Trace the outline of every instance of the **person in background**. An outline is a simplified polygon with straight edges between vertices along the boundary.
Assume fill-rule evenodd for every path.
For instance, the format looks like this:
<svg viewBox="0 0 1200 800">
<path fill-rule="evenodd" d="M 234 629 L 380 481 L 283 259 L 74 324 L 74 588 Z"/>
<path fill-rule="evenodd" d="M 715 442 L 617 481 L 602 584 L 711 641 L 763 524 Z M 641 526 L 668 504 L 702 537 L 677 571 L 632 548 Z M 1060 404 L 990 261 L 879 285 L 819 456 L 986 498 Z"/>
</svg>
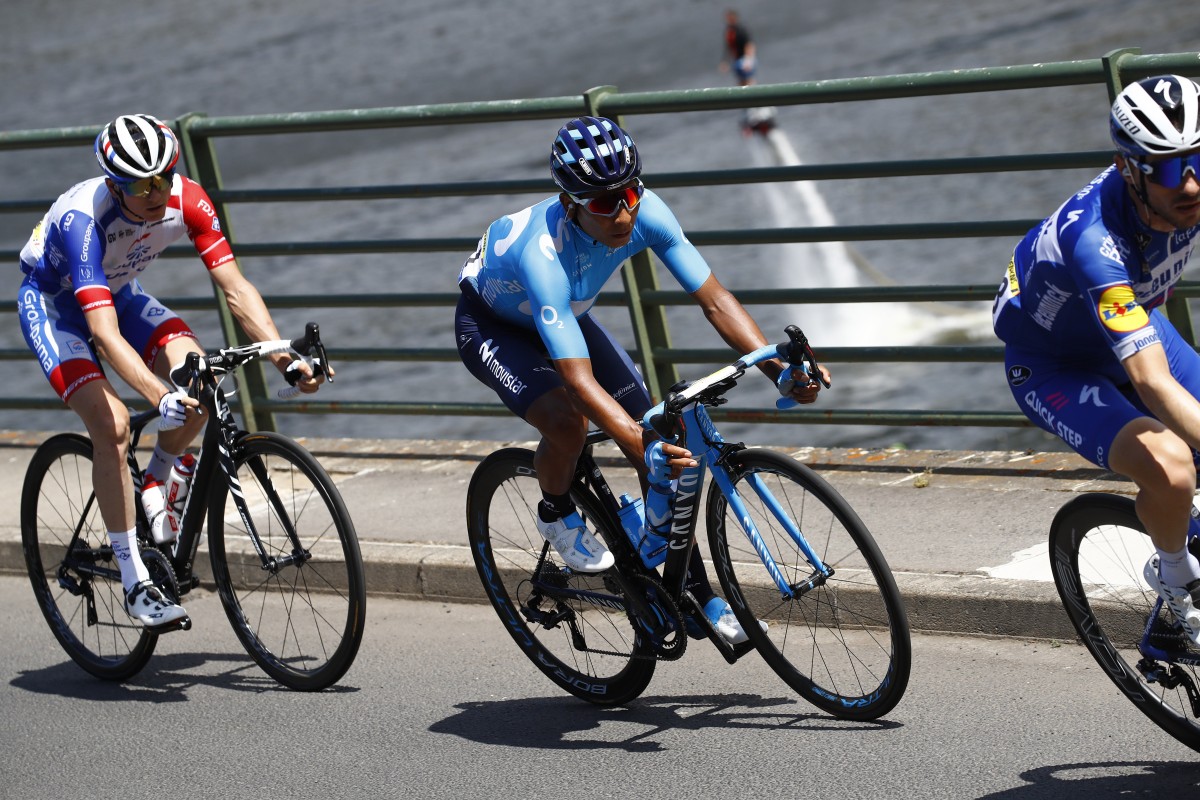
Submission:
<svg viewBox="0 0 1200 800">
<path fill-rule="evenodd" d="M 186 611 L 156 588 L 138 551 L 133 481 L 126 460 L 129 436 L 129 411 L 105 375 L 101 360 L 162 415 L 156 446 L 146 469 L 143 495 L 162 490 L 172 465 L 204 425 L 198 403 L 168 379 L 169 369 L 181 365 L 189 351 L 202 352 L 188 324 L 140 287 L 138 277 L 168 245 L 187 235 L 243 331 L 253 340 L 281 339 L 259 292 L 243 275 L 224 236 L 212 202 L 200 185 L 175 171 L 180 152 L 177 136 L 164 122 L 147 114 L 121 115 L 100 129 L 93 152 L 103 174 L 76 184 L 59 197 L 36 226 L 20 254 L 21 281 L 17 305 L 24 337 L 56 394 L 82 419 L 93 444 L 93 487 L 121 575 L 128 614 L 147 628 L 159 632 L 179 629 L 187 620 Z M 271 358 L 290 383 L 307 393 L 316 392 L 322 380 L 302 361 L 281 353 Z"/>
<path fill-rule="evenodd" d="M 1018 244 L 993 306 L 995 332 L 1005 344 L 1005 368 L 1012 395 L 1025 415 L 1089 461 L 1130 478 L 1137 486 L 1136 511 L 1156 549 L 1144 568 L 1145 581 L 1159 593 L 1192 643 L 1200 643 L 1200 564 L 1185 546 L 1197 476 L 1195 464 L 1200 447 L 1200 359 L 1160 310 L 1193 256 L 1200 229 L 1200 86 L 1184 76 L 1162 75 L 1130 83 L 1117 97 L 1109 113 L 1109 129 L 1115 149 L 1114 163 L 1071 197 Z"/>
<path fill-rule="evenodd" d="M 455 315 L 459 357 L 472 374 L 496 393 L 510 410 L 531 424 L 542 435 L 534 460 L 542 495 L 536 519 L 538 529 L 572 571 L 600 572 L 614 565 L 614 557 L 579 516 L 568 493 L 590 421 L 607 433 L 639 472 L 644 486 L 665 484 L 696 463 L 686 448 L 666 443 L 644 431 L 638 421 L 653 404 L 643 381 L 627 353 L 590 312 L 602 287 L 625 260 L 649 248 L 695 301 L 724 341 L 738 353 L 747 353 L 767 343 L 760 329 L 737 299 L 720 283 L 661 198 L 642 184 L 640 155 L 632 138 L 611 119 L 581 116 L 560 128 L 550 150 L 550 172 L 561 193 L 494 221 L 458 274 L 461 297 Z M 693 549 L 688 586 L 716 630 L 732 644 L 748 639 L 727 602 L 711 589 L 698 549 Z M 759 367 L 784 395 L 803 403 L 815 402 L 820 386 L 814 379 L 789 380 L 783 363 L 770 360 Z"/>
<path fill-rule="evenodd" d="M 753 85 L 757 66 L 756 47 L 748 31 L 740 22 L 738 13 L 731 9 L 725 13 L 726 24 L 724 32 L 724 56 L 719 65 L 720 71 L 732 71 L 740 86 Z"/>
</svg>

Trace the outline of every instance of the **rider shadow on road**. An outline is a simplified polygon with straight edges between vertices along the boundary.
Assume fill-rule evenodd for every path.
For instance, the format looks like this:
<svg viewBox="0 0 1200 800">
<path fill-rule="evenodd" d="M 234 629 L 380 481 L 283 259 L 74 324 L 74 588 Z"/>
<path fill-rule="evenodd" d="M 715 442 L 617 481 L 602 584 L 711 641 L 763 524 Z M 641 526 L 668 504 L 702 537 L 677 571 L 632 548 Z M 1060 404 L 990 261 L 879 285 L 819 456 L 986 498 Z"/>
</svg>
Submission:
<svg viewBox="0 0 1200 800">
<path fill-rule="evenodd" d="M 667 748 L 654 738 L 660 733 L 714 728 L 727 729 L 750 728 L 772 730 L 842 731 L 899 728 L 899 723 L 885 721 L 859 722 L 839 720 L 818 712 L 796 712 L 787 707 L 798 705 L 792 698 L 769 698 L 751 694 L 642 697 L 628 707 L 600 707 L 566 697 L 520 699 L 459 703 L 458 713 L 429 727 L 431 732 L 448 734 L 479 743 L 519 747 L 573 749 L 609 748 L 637 752 L 658 752 Z M 598 731 L 604 725 L 605 738 L 579 738 L 585 731 Z"/>
<path fill-rule="evenodd" d="M 983 796 L 978 800 L 1029 800 L 1052 797 L 1058 800 L 1092 800 L 1112 797 L 1133 798 L 1194 797 L 1198 779 L 1195 762 L 1161 762 L 1136 761 L 1083 763 L 1041 767 L 1021 774 L 1027 785 Z"/>
<path fill-rule="evenodd" d="M 108 681 L 91 676 L 70 661 L 39 669 L 22 671 L 10 684 L 28 692 L 95 701 L 169 703 L 190 701 L 188 691 L 197 685 L 232 691 L 256 693 L 291 691 L 260 671 L 255 663 L 235 653 L 180 653 L 176 654 L 156 654 L 141 673 L 123 682 Z M 360 691 L 357 687 L 336 685 L 323 691 L 327 693 L 350 693 Z"/>
</svg>

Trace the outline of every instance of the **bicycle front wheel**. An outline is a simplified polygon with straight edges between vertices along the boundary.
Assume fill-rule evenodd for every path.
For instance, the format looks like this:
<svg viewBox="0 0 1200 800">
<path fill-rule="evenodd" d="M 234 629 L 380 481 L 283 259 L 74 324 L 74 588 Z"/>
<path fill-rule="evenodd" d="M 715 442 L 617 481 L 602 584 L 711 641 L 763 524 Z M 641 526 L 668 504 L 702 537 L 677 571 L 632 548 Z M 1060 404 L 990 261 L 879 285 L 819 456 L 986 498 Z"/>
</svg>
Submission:
<svg viewBox="0 0 1200 800">
<path fill-rule="evenodd" d="M 46 440 L 33 455 L 25 476 L 21 504 L 21 523 L 24 554 L 35 597 L 53 633 L 68 655 L 88 673 L 106 680 L 124 680 L 138 673 L 150 659 L 158 639 L 126 614 L 122 581 L 92 489 L 92 442 L 77 434 L 62 434 Z"/>
<path fill-rule="evenodd" d="M 530 450 L 511 448 L 492 453 L 475 470 L 468 490 L 467 507 L 468 532 L 472 553 L 487 596 L 508 631 L 526 655 L 557 685 L 577 697 L 601 705 L 623 704 L 639 696 L 649 684 L 655 667 L 653 656 L 645 652 L 625 611 L 605 605 L 603 598 L 615 598 L 619 592 L 604 575 L 587 575 L 566 571 L 554 550 L 547 547 L 534 522 L 541 494 Z M 611 541 L 596 497 L 577 485 L 570 493 L 589 528 Z"/>
<path fill-rule="evenodd" d="M 363 635 L 366 601 L 364 572 L 354 525 L 331 478 L 309 452 L 287 437 L 267 432 L 242 436 L 235 450 L 237 477 L 254 531 L 253 535 L 265 553 L 261 558 L 227 484 L 218 478 L 209 502 L 209 548 L 214 577 L 224 608 L 240 641 L 262 670 L 285 686 L 311 692 L 331 686 L 347 672 L 356 655 Z"/>
<path fill-rule="evenodd" d="M 732 455 L 728 463 L 729 475 L 764 546 L 791 590 L 785 594 L 764 567 L 764 560 L 750 542 L 728 501 L 715 485 L 710 487 L 706 513 L 711 551 L 718 577 L 738 618 L 762 656 L 778 675 L 811 703 L 842 719 L 876 719 L 894 708 L 906 689 L 911 667 L 911 644 L 906 612 L 889 567 L 866 527 L 842 497 L 817 474 L 790 458 L 766 450 L 744 450 Z M 798 531 L 822 564 L 834 570 L 832 576 L 808 589 L 816 570 L 788 528 Z M 764 633 L 758 621 L 768 624 Z"/>
<path fill-rule="evenodd" d="M 1138 517 L 1132 499 L 1103 493 L 1090 493 L 1077 496 L 1060 509 L 1050 527 L 1050 551 L 1055 582 L 1065 608 L 1083 642 L 1103 670 L 1130 700 L 1156 724 L 1193 750 L 1200 750 L 1200 693 L 1200 676 L 1197 665 L 1200 657 L 1176 627 L 1168 609 L 1155 610 L 1159 595 L 1144 582 L 1143 569 L 1155 550 Z M 1144 657 L 1138 648 L 1149 629 L 1149 643 L 1166 658 Z"/>
</svg>

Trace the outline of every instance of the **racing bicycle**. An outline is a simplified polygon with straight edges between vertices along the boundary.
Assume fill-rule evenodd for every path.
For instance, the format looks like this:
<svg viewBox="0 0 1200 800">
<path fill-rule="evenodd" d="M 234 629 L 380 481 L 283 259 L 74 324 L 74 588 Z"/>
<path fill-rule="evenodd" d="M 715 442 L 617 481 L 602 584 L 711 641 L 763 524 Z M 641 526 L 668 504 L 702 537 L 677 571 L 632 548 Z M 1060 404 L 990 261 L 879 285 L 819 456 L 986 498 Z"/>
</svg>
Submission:
<svg viewBox="0 0 1200 800">
<path fill-rule="evenodd" d="M 471 552 L 488 598 L 517 645 L 550 680 L 569 693 L 598 705 L 622 705 L 646 690 L 658 662 L 682 658 L 691 638 L 707 639 L 731 665 L 753 649 L 803 698 L 839 719 L 874 720 L 894 708 L 906 690 L 911 664 L 910 634 L 904 605 L 889 567 L 866 526 L 833 487 L 805 465 L 776 452 L 724 441 L 706 409 L 720 404 L 748 368 L 775 357 L 811 375 L 821 375 L 804 333 L 791 325 L 788 342 L 766 346 L 697 381 L 677 384 L 641 421 L 665 440 L 684 442 L 698 463 L 681 474 L 673 498 L 668 554 L 660 569 L 648 569 L 620 524 L 619 501 L 592 451 L 607 436 L 590 432 L 570 493 L 589 529 L 601 536 L 615 556 L 615 566 L 596 575 L 570 571 L 539 533 L 535 523 L 540 492 L 531 450 L 509 447 L 490 454 L 475 470 L 469 486 L 466 511 Z M 712 561 L 725 596 L 749 638 L 740 644 L 730 644 L 709 624 L 687 582 L 688 565 L 700 516 L 705 518 Z M 713 475 L 702 503 L 706 471 Z"/>
<path fill-rule="evenodd" d="M 1110 679 L 1152 721 L 1187 746 L 1200 752 L 1200 652 L 1192 645 L 1155 590 L 1143 579 L 1143 569 L 1155 551 L 1130 497 L 1100 492 L 1081 494 L 1064 505 L 1055 516 L 1050 529 L 1049 544 L 1054 579 L 1060 598 L 1081 640 Z M 1188 548 L 1200 557 L 1200 510 L 1193 507 L 1188 536 Z"/>
<path fill-rule="evenodd" d="M 365 618 L 365 577 L 354 525 L 336 486 L 315 458 L 294 440 L 273 432 L 248 433 L 237 425 L 221 385 L 226 375 L 259 358 L 284 351 L 312 357 L 313 370 L 331 379 L 318 325 L 309 322 L 302 337 L 190 354 L 171 378 L 199 400 L 207 421 L 177 540 L 172 544 L 154 545 L 140 500 L 142 473 L 135 454 L 143 430 L 160 416 L 156 409 L 132 415 L 128 464 L 135 484 L 138 546 L 154 583 L 175 602 L 201 583 L 194 568 L 207 516 L 207 545 L 213 580 L 236 635 L 255 662 L 277 682 L 297 690 L 315 691 L 328 687 L 344 676 L 360 648 Z M 161 632 L 150 632 L 126 615 L 122 582 L 92 488 L 92 442 L 73 432 L 51 436 L 34 453 L 25 477 L 20 507 L 23 548 L 34 593 L 54 636 L 79 667 L 100 678 L 119 681 L 135 676 L 149 661 Z M 299 391 L 292 386 L 279 392 L 285 398 Z M 179 620 L 178 627 L 190 627 L 190 620 Z"/>
</svg>

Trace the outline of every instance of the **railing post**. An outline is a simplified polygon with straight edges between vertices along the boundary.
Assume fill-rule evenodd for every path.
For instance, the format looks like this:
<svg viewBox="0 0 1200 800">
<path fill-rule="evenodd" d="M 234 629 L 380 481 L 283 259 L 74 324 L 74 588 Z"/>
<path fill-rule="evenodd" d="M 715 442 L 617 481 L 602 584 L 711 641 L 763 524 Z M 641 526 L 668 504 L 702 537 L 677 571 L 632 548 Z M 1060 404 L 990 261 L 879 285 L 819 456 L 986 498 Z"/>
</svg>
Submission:
<svg viewBox="0 0 1200 800">
<path fill-rule="evenodd" d="M 189 121 L 205 115 L 197 113 L 188 113 L 175 121 L 180 136 L 182 153 L 190 176 L 204 187 L 210 196 L 222 188 L 219 167 L 212 139 L 208 137 L 193 138 L 189 130 Z M 243 368 L 239 381 L 240 390 L 237 394 L 244 425 L 251 431 L 276 431 L 274 416 L 271 412 L 256 407 L 256 401 L 267 399 L 267 382 L 262 362 L 255 362 Z M 212 290 L 216 301 L 221 328 L 227 345 L 245 344 L 249 343 L 233 318 L 223 293 L 213 284 Z M 234 242 L 226 206 L 221 201 L 214 199 L 216 213 L 226 238 L 232 247 Z"/>
<path fill-rule="evenodd" d="M 664 398 L 664 388 L 668 388 L 679 380 L 675 364 L 668 362 L 660 362 L 653 356 L 656 348 L 670 349 L 670 337 L 665 310 L 663 306 L 648 306 L 642 303 L 642 292 L 660 288 L 650 251 L 645 249 L 622 264 L 622 279 L 634 337 L 640 352 L 642 373 L 649 393 L 656 403 Z M 618 91 L 615 86 L 599 86 L 586 91 L 583 96 L 589 115 L 602 116 L 599 107 L 603 98 Z M 624 123 L 619 117 L 614 120 L 624 128 Z"/>
</svg>

